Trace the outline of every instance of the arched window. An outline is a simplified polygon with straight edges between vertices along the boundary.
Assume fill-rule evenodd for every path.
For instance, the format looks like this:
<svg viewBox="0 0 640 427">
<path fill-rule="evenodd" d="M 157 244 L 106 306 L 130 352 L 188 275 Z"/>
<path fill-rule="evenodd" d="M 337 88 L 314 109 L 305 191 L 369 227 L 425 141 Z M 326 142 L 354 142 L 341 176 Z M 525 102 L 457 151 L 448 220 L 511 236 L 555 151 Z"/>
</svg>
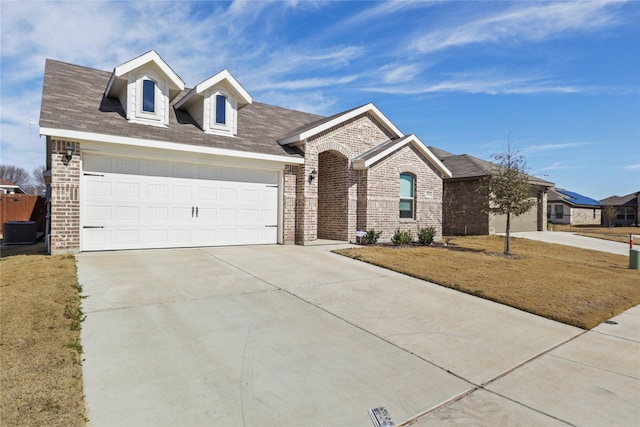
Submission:
<svg viewBox="0 0 640 427">
<path fill-rule="evenodd" d="M 405 173 L 401 173 L 400 176 L 400 190 L 399 213 L 400 218 L 407 218 L 414 219 L 414 208 L 415 204 L 414 197 L 414 189 L 415 181 L 413 175 Z"/>
<path fill-rule="evenodd" d="M 155 113 L 155 92 L 156 84 L 153 80 L 143 79 L 142 98 L 142 111 L 148 113 Z"/>
<path fill-rule="evenodd" d="M 224 95 L 218 94 L 215 98 L 215 123 L 219 125 L 227 125 L 226 111 L 227 99 Z"/>
</svg>

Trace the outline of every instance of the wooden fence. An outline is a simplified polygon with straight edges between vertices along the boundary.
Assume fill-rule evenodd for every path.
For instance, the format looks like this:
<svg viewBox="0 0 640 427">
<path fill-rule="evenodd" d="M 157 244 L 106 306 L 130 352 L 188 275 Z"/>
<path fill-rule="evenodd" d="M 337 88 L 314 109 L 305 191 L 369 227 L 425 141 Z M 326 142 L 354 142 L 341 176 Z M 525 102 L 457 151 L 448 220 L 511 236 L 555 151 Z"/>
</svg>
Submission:
<svg viewBox="0 0 640 427">
<path fill-rule="evenodd" d="M 38 232 L 44 232 L 46 219 L 46 205 L 44 197 L 34 195 L 20 194 L 0 194 L 0 224 L 11 221 L 34 221 L 38 223 Z"/>
</svg>

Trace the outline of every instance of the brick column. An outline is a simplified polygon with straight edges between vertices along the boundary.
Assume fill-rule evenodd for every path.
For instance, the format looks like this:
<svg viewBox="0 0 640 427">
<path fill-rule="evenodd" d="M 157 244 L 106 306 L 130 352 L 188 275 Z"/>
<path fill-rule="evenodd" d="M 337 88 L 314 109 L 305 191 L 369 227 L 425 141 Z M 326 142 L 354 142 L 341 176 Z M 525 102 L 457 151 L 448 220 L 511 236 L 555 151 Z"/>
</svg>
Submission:
<svg viewBox="0 0 640 427">
<path fill-rule="evenodd" d="M 51 144 L 51 182 L 51 186 L 50 250 L 51 254 L 66 253 L 75 253 L 79 251 L 80 237 L 80 229 L 79 212 L 80 208 L 79 191 L 81 167 L 80 158 L 80 144 L 76 142 L 53 140 Z M 65 156 L 67 146 L 73 147 L 74 151 L 72 159 L 68 162 Z"/>
<path fill-rule="evenodd" d="M 283 244 L 295 244 L 296 220 L 296 183 L 298 167 L 293 165 L 286 165 L 284 170 L 283 209 Z"/>
</svg>

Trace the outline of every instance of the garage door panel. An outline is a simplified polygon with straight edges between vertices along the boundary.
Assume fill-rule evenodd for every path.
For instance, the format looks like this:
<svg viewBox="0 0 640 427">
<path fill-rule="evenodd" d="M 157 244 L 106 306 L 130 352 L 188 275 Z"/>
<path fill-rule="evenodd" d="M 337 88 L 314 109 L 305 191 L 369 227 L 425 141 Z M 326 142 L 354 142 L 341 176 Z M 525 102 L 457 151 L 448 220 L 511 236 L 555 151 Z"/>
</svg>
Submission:
<svg viewBox="0 0 640 427">
<path fill-rule="evenodd" d="M 124 180 L 115 182 L 113 194 L 114 197 L 123 198 L 136 198 L 140 197 L 140 184 L 136 182 L 132 182 L 128 180 Z"/>
<path fill-rule="evenodd" d="M 218 217 L 217 214 L 217 210 L 216 208 L 206 207 L 200 207 L 199 210 L 199 219 L 205 221 L 216 221 Z"/>
<path fill-rule="evenodd" d="M 81 223 L 83 227 L 81 238 L 81 250 L 94 250 L 249 244 L 276 243 L 278 216 L 278 172 L 272 171 L 209 167 L 198 165 L 172 165 L 168 162 L 120 159 L 109 159 L 90 155 L 83 157 L 84 171 L 81 184 Z M 84 228 L 86 226 L 103 228 Z"/>
<path fill-rule="evenodd" d="M 164 228 L 162 229 L 152 229 L 142 230 L 143 236 L 143 242 L 148 243 L 153 245 L 157 245 L 160 247 L 166 246 L 168 243 L 168 230 Z"/>
<path fill-rule="evenodd" d="M 146 187 L 146 194 L 149 199 L 160 199 L 165 200 L 169 198 L 169 185 L 161 184 L 149 183 Z"/>
<path fill-rule="evenodd" d="M 114 210 L 114 220 L 119 221 L 124 221 L 137 222 L 141 220 L 140 214 L 140 210 L 139 206 L 116 206 Z"/>
<path fill-rule="evenodd" d="M 99 222 L 106 221 L 110 221 L 112 218 L 112 207 L 104 205 L 90 205 L 86 211 L 87 221 L 90 222 L 98 221 Z"/>
<path fill-rule="evenodd" d="M 146 206 L 146 212 L 145 219 L 150 222 L 161 222 L 166 223 L 169 219 L 169 208 L 162 206 Z"/>
</svg>

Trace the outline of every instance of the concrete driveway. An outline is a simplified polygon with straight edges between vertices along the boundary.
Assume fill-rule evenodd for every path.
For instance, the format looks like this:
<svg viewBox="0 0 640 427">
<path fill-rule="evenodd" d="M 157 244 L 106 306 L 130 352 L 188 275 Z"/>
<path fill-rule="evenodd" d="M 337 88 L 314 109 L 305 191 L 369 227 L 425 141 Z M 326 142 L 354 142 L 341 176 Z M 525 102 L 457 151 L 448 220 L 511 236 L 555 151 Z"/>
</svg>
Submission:
<svg viewBox="0 0 640 427">
<path fill-rule="evenodd" d="M 593 250 L 621 255 L 629 256 L 629 244 L 583 236 L 570 232 L 530 231 L 532 232 L 514 232 L 509 234 L 513 237 L 517 237 L 540 241 L 548 243 L 558 244 Z M 504 233 L 497 233 L 503 236 Z"/>
<path fill-rule="evenodd" d="M 330 247 L 253 246 L 240 247 L 89 253 L 77 255 L 78 274 L 85 293 L 82 341 L 85 352 L 83 375 L 89 426 L 324 426 L 328 425 L 373 426 L 366 409 L 384 405 L 397 425 L 414 419 L 417 425 L 603 425 L 633 425 L 640 417 L 640 311 L 636 308 L 618 317 L 616 325 L 602 325 L 588 332 L 330 253 Z"/>
</svg>

